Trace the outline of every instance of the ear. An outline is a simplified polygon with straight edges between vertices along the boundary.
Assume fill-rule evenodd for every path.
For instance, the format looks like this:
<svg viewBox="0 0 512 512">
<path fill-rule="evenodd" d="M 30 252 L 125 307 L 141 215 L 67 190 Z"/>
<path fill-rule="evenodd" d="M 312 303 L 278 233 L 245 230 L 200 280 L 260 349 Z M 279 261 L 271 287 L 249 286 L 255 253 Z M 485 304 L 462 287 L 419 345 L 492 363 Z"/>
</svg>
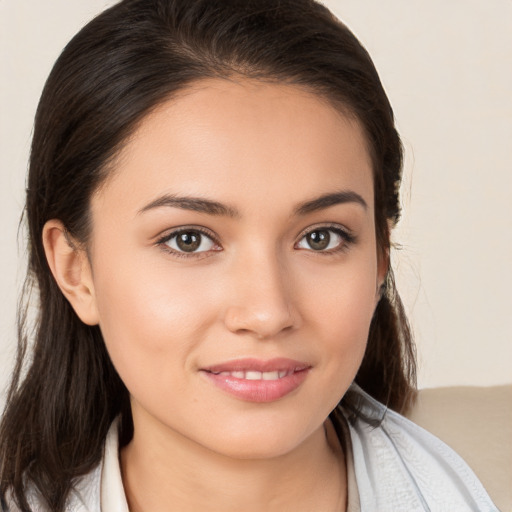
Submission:
<svg viewBox="0 0 512 512">
<path fill-rule="evenodd" d="M 54 219 L 45 224 L 42 235 L 44 248 L 47 260 L 52 273 L 60 289 L 73 308 L 76 313 L 83 322 L 89 325 L 96 325 L 100 322 L 97 308 L 92 275 L 92 271 L 89 260 L 85 251 L 72 241 L 61 221 Z"/>
<path fill-rule="evenodd" d="M 389 268 L 390 262 L 390 252 L 388 247 L 386 249 L 378 251 L 377 260 L 377 272 L 376 295 L 376 299 L 375 305 L 376 307 L 381 298 L 383 292 L 383 288 Z"/>
</svg>

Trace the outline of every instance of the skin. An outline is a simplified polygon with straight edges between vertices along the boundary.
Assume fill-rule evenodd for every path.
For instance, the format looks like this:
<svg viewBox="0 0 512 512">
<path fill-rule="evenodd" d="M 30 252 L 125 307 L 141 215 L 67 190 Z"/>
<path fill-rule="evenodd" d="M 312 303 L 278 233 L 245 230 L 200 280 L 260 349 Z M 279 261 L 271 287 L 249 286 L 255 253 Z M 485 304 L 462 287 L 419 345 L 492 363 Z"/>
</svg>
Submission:
<svg viewBox="0 0 512 512">
<path fill-rule="evenodd" d="M 244 80 L 236 82 L 217 79 L 199 82 L 148 115 L 119 155 L 109 178 L 92 197 L 92 236 L 86 252 L 68 244 L 59 220 L 49 221 L 43 236 L 50 265 L 59 285 L 83 321 L 100 325 L 111 359 L 131 394 L 135 433 L 132 442 L 120 453 L 125 488 L 131 511 L 246 510 L 346 510 L 345 460 L 327 418 L 352 382 L 364 354 L 370 323 L 388 262 L 379 260 L 375 237 L 371 160 L 359 122 L 340 113 L 322 98 L 293 86 Z M 265 403 L 255 403 L 235 397 L 214 385 L 201 370 L 207 366 L 245 357 L 267 360 L 279 356 L 305 362 L 311 367 L 301 385 L 283 398 Z M 154 203 L 165 194 L 206 199 L 227 205 L 233 215 L 219 215 Z M 200 253 L 176 253 L 176 240 L 161 241 L 182 226 L 205 229 L 214 241 L 204 237 Z M 341 190 L 363 200 L 352 200 L 297 214 L 298 205 Z M 330 231 L 332 249 L 313 250 L 304 232 L 333 227 L 348 232 L 349 238 Z"/>
</svg>

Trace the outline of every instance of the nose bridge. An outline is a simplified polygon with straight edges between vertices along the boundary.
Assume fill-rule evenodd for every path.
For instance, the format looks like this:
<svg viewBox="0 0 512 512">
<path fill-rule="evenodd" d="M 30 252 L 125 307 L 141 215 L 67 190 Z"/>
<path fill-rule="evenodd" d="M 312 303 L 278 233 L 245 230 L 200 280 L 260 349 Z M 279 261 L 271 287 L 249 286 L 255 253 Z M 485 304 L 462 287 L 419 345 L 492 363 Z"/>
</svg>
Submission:
<svg viewBox="0 0 512 512">
<path fill-rule="evenodd" d="M 297 312 L 292 301 L 290 273 L 285 261 L 279 257 L 278 251 L 271 247 L 264 247 L 260 245 L 245 253 L 238 256 L 233 264 L 232 273 L 232 293 L 227 307 L 225 321 L 228 328 L 234 332 L 251 332 L 260 339 L 275 336 L 283 330 L 291 328 L 297 324 L 298 320 Z"/>
</svg>

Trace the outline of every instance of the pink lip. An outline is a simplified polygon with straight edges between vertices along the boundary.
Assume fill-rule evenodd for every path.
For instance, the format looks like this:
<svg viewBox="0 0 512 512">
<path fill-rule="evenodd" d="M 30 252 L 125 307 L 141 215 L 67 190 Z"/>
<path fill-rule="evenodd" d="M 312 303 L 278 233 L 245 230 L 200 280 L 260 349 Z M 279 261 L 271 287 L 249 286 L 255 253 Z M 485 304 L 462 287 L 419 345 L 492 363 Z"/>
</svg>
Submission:
<svg viewBox="0 0 512 512">
<path fill-rule="evenodd" d="M 311 365 L 306 363 L 284 358 L 278 358 L 266 360 L 251 359 L 247 358 L 225 362 L 201 369 L 201 371 L 211 382 L 224 391 L 242 400 L 261 403 L 275 401 L 289 394 L 299 387 L 308 375 Z M 224 372 L 286 372 L 286 375 L 274 380 L 251 380 L 228 375 Z"/>
</svg>

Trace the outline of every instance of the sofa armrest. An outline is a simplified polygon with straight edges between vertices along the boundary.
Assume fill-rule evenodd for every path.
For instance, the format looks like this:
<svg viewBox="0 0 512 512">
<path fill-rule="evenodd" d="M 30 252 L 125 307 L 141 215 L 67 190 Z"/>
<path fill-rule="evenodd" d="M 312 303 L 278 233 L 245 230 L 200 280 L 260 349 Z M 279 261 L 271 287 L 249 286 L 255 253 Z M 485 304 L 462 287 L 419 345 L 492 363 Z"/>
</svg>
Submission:
<svg viewBox="0 0 512 512">
<path fill-rule="evenodd" d="M 462 456 L 478 477 L 497 506 L 504 512 L 512 512 L 512 385 L 489 387 L 453 387 L 424 389 L 419 391 L 417 401 L 408 415 L 411 420 L 437 436 Z"/>
</svg>

